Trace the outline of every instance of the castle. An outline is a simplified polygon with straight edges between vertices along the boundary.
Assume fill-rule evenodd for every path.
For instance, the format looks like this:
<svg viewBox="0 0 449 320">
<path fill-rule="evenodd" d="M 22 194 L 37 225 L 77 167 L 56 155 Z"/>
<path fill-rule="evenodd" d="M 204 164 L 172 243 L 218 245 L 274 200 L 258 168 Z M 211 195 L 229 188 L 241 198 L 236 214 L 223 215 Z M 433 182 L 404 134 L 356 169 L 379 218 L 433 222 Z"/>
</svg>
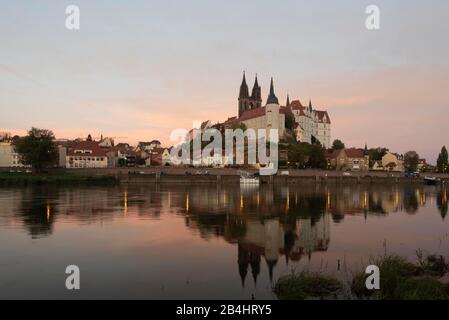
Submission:
<svg viewBox="0 0 449 320">
<path fill-rule="evenodd" d="M 292 129 L 293 133 L 298 141 L 307 143 L 318 142 L 326 148 L 331 148 L 331 122 L 327 111 L 322 111 L 314 109 L 310 100 L 308 106 L 303 106 L 299 99 L 291 102 L 288 95 L 285 106 L 281 106 L 275 93 L 273 79 L 271 79 L 270 89 L 266 104 L 262 106 L 261 88 L 256 75 L 254 84 L 250 95 L 244 72 L 242 82 L 240 86 L 238 101 L 238 117 L 229 118 L 224 124 L 228 126 L 239 123 L 243 123 L 247 127 L 255 130 L 262 129 L 278 129 L 280 139 L 286 134 L 286 117 L 291 114 L 294 118 L 294 125 Z"/>
</svg>

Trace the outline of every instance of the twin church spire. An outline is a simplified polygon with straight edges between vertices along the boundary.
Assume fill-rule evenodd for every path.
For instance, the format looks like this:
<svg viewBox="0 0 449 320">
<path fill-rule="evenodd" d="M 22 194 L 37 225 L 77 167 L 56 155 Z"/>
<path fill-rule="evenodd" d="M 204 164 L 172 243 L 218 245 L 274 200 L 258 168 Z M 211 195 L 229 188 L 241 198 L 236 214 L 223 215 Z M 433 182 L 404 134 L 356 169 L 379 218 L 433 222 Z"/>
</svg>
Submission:
<svg viewBox="0 0 449 320">
<path fill-rule="evenodd" d="M 258 82 L 257 74 L 256 74 L 254 83 L 250 96 L 249 93 L 249 89 L 246 80 L 246 76 L 244 71 L 243 75 L 243 79 L 240 88 L 239 99 L 238 97 L 239 105 L 239 114 L 238 112 L 239 117 L 246 111 L 251 109 L 260 108 L 262 105 L 261 88 Z M 267 100 L 267 104 L 274 103 L 279 104 L 277 97 L 275 95 L 274 90 L 273 79 L 271 79 L 270 92 L 269 96 Z"/>
</svg>

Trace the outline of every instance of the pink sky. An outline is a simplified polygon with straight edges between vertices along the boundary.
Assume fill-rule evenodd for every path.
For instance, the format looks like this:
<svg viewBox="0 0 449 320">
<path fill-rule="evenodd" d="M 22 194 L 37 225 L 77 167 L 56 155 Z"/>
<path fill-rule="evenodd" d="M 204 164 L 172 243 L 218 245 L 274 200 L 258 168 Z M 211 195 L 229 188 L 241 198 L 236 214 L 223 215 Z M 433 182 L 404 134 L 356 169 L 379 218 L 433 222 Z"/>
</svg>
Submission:
<svg viewBox="0 0 449 320">
<path fill-rule="evenodd" d="M 288 91 L 291 99 L 300 99 L 304 104 L 311 98 L 316 109 L 328 109 L 332 122 L 332 139 L 340 138 L 348 146 L 363 147 L 366 142 L 369 147 L 385 146 L 396 152 L 403 153 L 412 149 L 433 163 L 443 144 L 449 146 L 448 107 L 449 73 L 449 44 L 440 37 L 449 33 L 449 3 L 441 1 L 379 1 L 382 17 L 380 30 L 368 31 L 364 26 L 366 2 L 360 1 L 330 2 L 286 1 L 279 5 L 274 1 L 229 1 L 225 3 L 196 1 L 174 5 L 171 1 L 151 2 L 136 0 L 124 4 L 78 0 L 82 16 L 81 31 L 69 32 L 64 27 L 64 10 L 68 3 L 43 0 L 38 7 L 27 2 L 12 2 L 5 4 L 0 13 L 0 36 L 3 40 L 0 55 L 0 130 L 23 135 L 32 126 L 52 129 L 58 138 L 84 137 L 88 134 L 118 137 L 116 141 L 135 142 L 158 139 L 168 146 L 170 131 L 176 128 L 190 129 L 194 120 L 222 121 L 237 113 L 237 97 L 243 69 L 247 72 L 249 86 L 258 72 L 263 98 L 267 97 L 270 76 L 274 77 L 277 97 L 284 104 Z"/>
</svg>

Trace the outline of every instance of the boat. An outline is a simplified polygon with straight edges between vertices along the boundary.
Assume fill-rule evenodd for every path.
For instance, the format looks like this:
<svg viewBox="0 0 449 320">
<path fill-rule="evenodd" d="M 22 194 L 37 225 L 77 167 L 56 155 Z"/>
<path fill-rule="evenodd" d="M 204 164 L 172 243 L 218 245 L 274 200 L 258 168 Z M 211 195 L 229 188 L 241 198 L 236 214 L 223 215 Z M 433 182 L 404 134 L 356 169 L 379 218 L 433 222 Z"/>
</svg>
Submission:
<svg viewBox="0 0 449 320">
<path fill-rule="evenodd" d="M 425 178 L 424 176 L 424 180 L 427 185 L 436 185 L 439 181 L 440 180 L 435 177 L 426 176 Z"/>
<path fill-rule="evenodd" d="M 259 177 L 255 176 L 245 172 L 242 172 L 240 175 L 240 184 L 249 185 L 259 185 L 260 182 Z"/>
<path fill-rule="evenodd" d="M 251 176 L 245 177 L 241 176 L 240 179 L 240 184 L 248 184 L 257 185 L 261 182 L 260 181 L 258 177 Z"/>
</svg>

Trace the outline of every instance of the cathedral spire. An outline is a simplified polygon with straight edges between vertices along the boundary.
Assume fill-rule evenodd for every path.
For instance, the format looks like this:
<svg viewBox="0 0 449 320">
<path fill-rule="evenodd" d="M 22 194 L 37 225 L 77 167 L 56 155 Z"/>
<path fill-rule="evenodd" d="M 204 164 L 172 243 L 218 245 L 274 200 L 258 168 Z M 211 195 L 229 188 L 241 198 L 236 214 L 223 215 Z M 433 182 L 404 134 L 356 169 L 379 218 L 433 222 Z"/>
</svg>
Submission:
<svg viewBox="0 0 449 320">
<path fill-rule="evenodd" d="M 261 107 L 262 100 L 261 95 L 261 88 L 258 83 L 258 80 L 257 75 L 256 73 L 254 85 L 252 90 L 251 99 L 251 106 L 252 108 L 256 108 Z"/>
<path fill-rule="evenodd" d="M 309 111 L 312 111 L 312 103 L 310 98 L 309 101 Z"/>
<path fill-rule="evenodd" d="M 267 104 L 275 104 L 279 105 L 279 101 L 274 92 L 274 89 L 273 78 L 271 78 L 270 91 L 270 93 L 267 100 Z"/>
<path fill-rule="evenodd" d="M 248 86 L 246 82 L 245 70 L 243 73 L 243 79 L 240 88 L 239 99 L 242 98 L 247 98 L 249 97 L 249 93 Z"/>
<path fill-rule="evenodd" d="M 286 107 L 289 107 L 290 106 L 290 102 L 289 95 L 288 93 L 287 96 Z"/>
</svg>

